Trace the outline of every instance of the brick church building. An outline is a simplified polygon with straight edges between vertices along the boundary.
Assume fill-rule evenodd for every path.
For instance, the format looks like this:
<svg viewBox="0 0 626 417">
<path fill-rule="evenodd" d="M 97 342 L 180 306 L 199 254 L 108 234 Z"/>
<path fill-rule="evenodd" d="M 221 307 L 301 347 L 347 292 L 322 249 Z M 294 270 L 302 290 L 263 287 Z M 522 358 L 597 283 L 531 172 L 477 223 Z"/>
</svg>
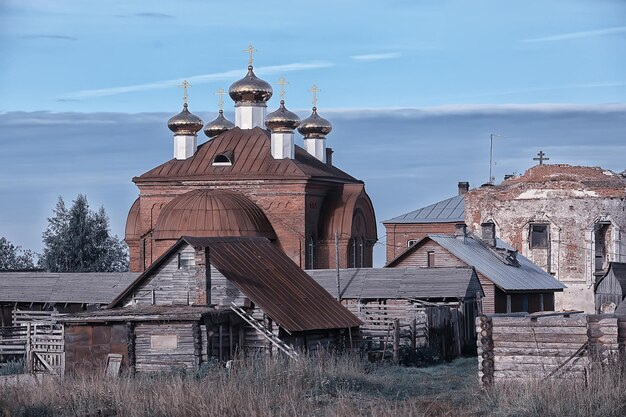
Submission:
<svg viewBox="0 0 626 417">
<path fill-rule="evenodd" d="M 332 165 L 332 150 L 326 147 L 326 135 L 333 129 L 329 122 L 317 114 L 315 99 L 312 114 L 302 121 L 285 107 L 283 99 L 276 111 L 266 115 L 267 102 L 272 96 L 272 86 L 255 75 L 250 61 L 247 75 L 230 86 L 229 95 L 235 102 L 235 123 L 228 121 L 220 108 L 218 117 L 206 125 L 188 109 L 186 87 L 182 112 L 170 119 L 167 126 L 174 132 L 174 158 L 132 179 L 139 189 L 139 196 L 131 207 L 127 220 L 125 238 L 130 250 L 130 269 L 135 272 L 144 271 L 182 236 L 211 237 L 238 236 L 268 238 L 303 269 L 335 268 L 337 245 L 340 267 L 371 267 L 373 246 L 377 239 L 374 209 L 363 182 Z M 303 147 L 296 145 L 294 139 L 296 128 L 303 136 Z M 208 140 L 198 145 L 197 134 L 203 127 Z"/>
</svg>

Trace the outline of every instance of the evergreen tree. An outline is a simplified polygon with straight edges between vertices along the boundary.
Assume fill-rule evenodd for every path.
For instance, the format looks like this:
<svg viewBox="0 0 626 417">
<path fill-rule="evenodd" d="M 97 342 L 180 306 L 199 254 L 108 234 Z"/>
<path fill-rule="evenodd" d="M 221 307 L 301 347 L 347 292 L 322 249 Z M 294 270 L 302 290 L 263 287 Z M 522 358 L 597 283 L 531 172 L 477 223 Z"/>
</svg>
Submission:
<svg viewBox="0 0 626 417">
<path fill-rule="evenodd" d="M 90 210 L 86 196 L 79 194 L 68 211 L 63 200 L 60 196 L 54 211 L 54 216 L 48 219 L 48 226 L 43 235 L 44 251 L 40 259 L 40 266 L 52 272 L 116 272 L 128 270 L 128 253 L 125 243 L 116 236 L 111 236 L 108 217 L 103 207 L 96 212 Z"/>
<path fill-rule="evenodd" d="M 24 250 L 19 246 L 14 245 L 4 237 L 0 237 L 0 271 L 22 269 L 30 269 L 34 268 L 34 253 L 29 250 Z"/>
</svg>

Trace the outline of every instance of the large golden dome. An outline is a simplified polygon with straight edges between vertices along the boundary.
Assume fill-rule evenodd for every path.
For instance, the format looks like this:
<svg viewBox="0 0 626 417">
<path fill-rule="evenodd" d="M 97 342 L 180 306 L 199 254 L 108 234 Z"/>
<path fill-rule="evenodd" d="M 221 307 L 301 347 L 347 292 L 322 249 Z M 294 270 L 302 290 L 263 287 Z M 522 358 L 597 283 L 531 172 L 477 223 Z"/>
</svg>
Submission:
<svg viewBox="0 0 626 417">
<path fill-rule="evenodd" d="M 203 189 L 188 192 L 175 198 L 162 209 L 155 226 L 153 235 L 155 239 L 178 239 L 182 236 L 211 237 L 265 237 L 271 239 L 276 239 L 276 235 L 269 221 L 262 210 L 255 204 L 242 194 L 220 189 Z"/>
<path fill-rule="evenodd" d="M 313 106 L 312 114 L 301 122 L 297 130 L 303 135 L 305 139 L 310 138 L 324 138 L 332 130 L 332 126 L 330 122 L 317 114 L 317 108 Z"/>
<path fill-rule="evenodd" d="M 266 116 L 265 124 L 268 129 L 273 132 L 291 132 L 299 126 L 300 118 L 296 114 L 286 109 L 284 104 L 284 100 L 280 100 L 280 108 Z"/>
<path fill-rule="evenodd" d="M 184 103 L 183 110 L 178 114 L 169 119 L 168 124 L 169 129 L 176 134 L 181 135 L 195 135 L 198 131 L 202 129 L 203 125 L 203 121 L 197 116 L 189 112 L 187 103 Z"/>
<path fill-rule="evenodd" d="M 248 65 L 248 72 L 245 77 L 233 83 L 229 89 L 229 96 L 235 101 L 236 105 L 247 104 L 265 104 L 272 96 L 273 90 L 270 84 L 259 78 L 254 74 L 252 65 Z"/>
<path fill-rule="evenodd" d="M 235 127 L 235 124 L 225 118 L 223 114 L 223 110 L 219 110 L 219 113 L 216 119 L 208 123 L 204 128 L 204 132 L 207 137 L 212 138 L 229 130 Z"/>
</svg>

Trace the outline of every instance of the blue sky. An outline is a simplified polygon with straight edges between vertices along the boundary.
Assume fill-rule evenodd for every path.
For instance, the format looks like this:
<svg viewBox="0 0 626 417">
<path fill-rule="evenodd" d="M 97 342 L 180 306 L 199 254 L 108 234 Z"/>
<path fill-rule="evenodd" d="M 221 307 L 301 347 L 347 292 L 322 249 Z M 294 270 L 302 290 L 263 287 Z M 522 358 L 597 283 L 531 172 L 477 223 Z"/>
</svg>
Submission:
<svg viewBox="0 0 626 417">
<path fill-rule="evenodd" d="M 623 170 L 626 132 L 626 2 L 620 0 L 482 1 L 408 1 L 274 2 L 138 1 L 2 0 L 0 4 L 0 141 L 6 149 L 0 156 L 0 234 L 23 246 L 40 251 L 40 236 L 57 196 L 72 200 L 78 192 L 86 193 L 93 207 L 106 206 L 114 232 L 122 235 L 126 212 L 137 192 L 130 178 L 171 157 L 171 135 L 166 126 L 167 118 L 181 109 L 181 79 L 191 80 L 190 109 L 207 121 L 214 117 L 218 101 L 212 92 L 244 76 L 248 56 L 242 50 L 254 43 L 256 73 L 273 84 L 281 76 L 287 77 L 287 106 L 305 116 L 312 100 L 307 90 L 313 82 L 320 86 L 319 111 L 336 126 L 329 139 L 337 165 L 365 181 L 380 221 L 454 194 L 457 181 L 468 180 L 475 186 L 487 180 L 489 132 L 507 135 L 495 143 L 495 176 L 524 171 L 533 164 L 532 155 L 543 149 L 554 163 L 597 165 L 617 171 Z M 232 102 L 225 100 L 225 111 L 232 111 Z M 268 106 L 277 107 L 277 93 Z"/>
</svg>

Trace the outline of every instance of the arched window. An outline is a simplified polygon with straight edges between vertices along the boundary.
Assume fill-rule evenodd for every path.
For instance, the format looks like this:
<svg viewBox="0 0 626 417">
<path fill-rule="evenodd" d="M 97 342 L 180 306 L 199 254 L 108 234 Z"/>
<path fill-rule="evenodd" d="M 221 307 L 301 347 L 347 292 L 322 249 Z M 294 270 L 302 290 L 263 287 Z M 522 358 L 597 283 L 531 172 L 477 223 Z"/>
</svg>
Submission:
<svg viewBox="0 0 626 417">
<path fill-rule="evenodd" d="M 234 158 L 233 156 L 233 152 L 231 151 L 226 151 L 222 153 L 215 156 L 212 163 L 213 166 L 231 166 L 233 163 Z"/>
</svg>

